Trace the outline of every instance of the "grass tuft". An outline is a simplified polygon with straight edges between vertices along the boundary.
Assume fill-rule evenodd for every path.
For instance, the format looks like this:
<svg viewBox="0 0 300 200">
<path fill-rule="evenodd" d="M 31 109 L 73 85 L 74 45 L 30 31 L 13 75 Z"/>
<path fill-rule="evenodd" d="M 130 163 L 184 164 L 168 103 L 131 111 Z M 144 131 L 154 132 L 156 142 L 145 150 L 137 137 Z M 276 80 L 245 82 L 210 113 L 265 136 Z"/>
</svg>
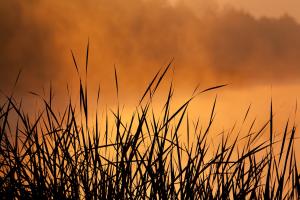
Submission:
<svg viewBox="0 0 300 200">
<path fill-rule="evenodd" d="M 0 106 L 0 196 L 4 199 L 35 199 L 39 198 L 52 199 L 263 199 L 300 199 L 300 179 L 294 144 L 296 128 L 287 121 L 285 128 L 282 133 L 282 139 L 278 140 L 274 135 L 273 124 L 273 110 L 271 101 L 269 121 L 257 132 L 253 131 L 254 120 L 248 132 L 235 134 L 237 135 L 221 133 L 222 138 L 214 149 L 209 141 L 209 137 L 215 116 L 216 97 L 212 108 L 210 120 L 205 129 L 201 127 L 199 120 L 193 123 L 188 115 L 188 109 L 190 102 L 198 95 L 225 86 L 221 85 L 196 92 L 175 111 L 171 110 L 173 91 L 173 86 L 171 85 L 160 117 L 153 113 L 151 100 L 171 65 L 171 61 L 167 66 L 156 74 L 143 94 L 138 106 L 129 121 L 124 121 L 119 109 L 111 112 L 114 123 L 111 123 L 108 110 L 103 119 L 99 119 L 99 113 L 96 114 L 94 125 L 90 126 L 89 115 L 87 82 L 79 77 L 80 110 L 70 101 L 62 114 L 55 112 L 52 103 L 52 88 L 50 88 L 50 99 L 41 98 L 43 105 L 42 112 L 38 113 L 35 118 L 24 112 L 22 102 L 18 102 L 10 95 Z M 261 136 L 269 128 L 269 139 L 263 142 Z M 115 68 L 115 78 L 117 93 L 119 93 L 117 73 Z M 88 69 L 88 63 L 89 43 L 86 55 L 86 74 Z M 78 75 L 79 69 L 73 52 L 72 56 Z M 251 104 L 247 110 L 243 120 L 244 124 L 250 110 Z M 182 135 L 186 135 L 187 143 L 181 142 Z M 97 95 L 97 105 L 99 100 L 100 86 Z M 241 149 L 240 143 L 245 144 Z M 149 94 L 149 99 L 145 98 Z"/>
</svg>

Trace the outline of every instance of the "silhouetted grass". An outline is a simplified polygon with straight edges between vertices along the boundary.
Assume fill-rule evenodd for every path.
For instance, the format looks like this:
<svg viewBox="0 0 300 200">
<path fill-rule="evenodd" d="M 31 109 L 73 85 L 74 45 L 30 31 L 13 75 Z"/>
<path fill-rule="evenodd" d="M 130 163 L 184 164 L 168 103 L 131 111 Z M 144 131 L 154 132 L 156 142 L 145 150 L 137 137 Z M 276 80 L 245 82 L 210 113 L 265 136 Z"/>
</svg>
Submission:
<svg viewBox="0 0 300 200">
<path fill-rule="evenodd" d="M 173 87 L 170 88 L 160 116 L 155 115 L 152 109 L 152 98 L 169 68 L 171 63 L 164 70 L 157 73 L 147 88 L 130 120 L 124 121 L 119 108 L 111 112 L 115 122 L 112 125 L 107 112 L 103 120 L 96 114 L 94 122 L 90 125 L 88 102 L 88 92 L 85 80 L 80 79 L 79 89 L 80 93 L 80 109 L 71 101 L 61 114 L 54 111 L 51 101 L 40 97 L 44 105 L 41 113 L 37 113 L 35 118 L 25 113 L 21 104 L 16 101 L 13 96 L 6 97 L 6 101 L 0 105 L 0 197 L 4 199 L 145 199 L 299 199 L 300 189 L 300 180 L 294 148 L 294 140 L 296 132 L 296 127 L 287 122 L 281 140 L 275 140 L 273 126 L 273 119 L 272 102 L 270 109 L 270 118 L 263 128 L 255 133 L 251 127 L 248 133 L 230 134 L 223 134 L 217 146 L 213 148 L 208 140 L 215 113 L 216 100 L 213 105 L 209 122 L 205 128 L 200 126 L 199 120 L 193 123 L 187 115 L 189 104 L 197 95 L 223 86 L 218 86 L 201 91 L 195 90 L 194 94 L 175 111 L 171 110 Z M 183 127 L 187 138 L 187 142 L 181 142 L 180 138 Z M 269 131 L 269 139 L 264 142 L 261 138 L 265 131 Z M 115 71 L 117 93 L 118 87 L 117 71 Z M 247 118 L 250 106 L 243 120 Z M 77 71 L 76 58 L 73 56 Z M 241 150 L 239 143 L 244 144 Z M 88 63 L 86 58 L 86 72 Z"/>
</svg>

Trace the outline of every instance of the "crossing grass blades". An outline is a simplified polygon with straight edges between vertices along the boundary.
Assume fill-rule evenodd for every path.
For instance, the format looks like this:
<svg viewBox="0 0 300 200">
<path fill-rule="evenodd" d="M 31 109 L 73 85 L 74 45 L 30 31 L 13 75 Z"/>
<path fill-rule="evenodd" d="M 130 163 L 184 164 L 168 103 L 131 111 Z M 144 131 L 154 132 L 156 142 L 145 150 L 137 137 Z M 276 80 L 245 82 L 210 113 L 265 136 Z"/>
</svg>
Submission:
<svg viewBox="0 0 300 200">
<path fill-rule="evenodd" d="M 88 92 L 86 82 L 80 78 L 79 82 L 80 106 L 76 107 L 75 101 L 70 101 L 63 112 L 59 113 L 54 110 L 50 93 L 50 99 L 40 98 L 43 105 L 42 112 L 36 113 L 35 117 L 25 112 L 21 103 L 15 100 L 14 96 L 0 97 L 4 100 L 0 107 L 0 195 L 2 199 L 186 199 L 300 199 L 300 178 L 298 170 L 294 145 L 296 132 L 296 127 L 287 122 L 285 128 L 277 138 L 274 137 L 272 102 L 270 108 L 270 117 L 266 124 L 258 131 L 241 132 L 236 134 L 223 134 L 218 144 L 212 147 L 210 138 L 215 112 L 216 100 L 213 105 L 209 122 L 206 126 L 200 125 L 199 121 L 194 122 L 188 116 L 188 107 L 192 100 L 197 96 L 223 86 L 219 86 L 200 91 L 196 90 L 193 95 L 176 110 L 171 110 L 173 90 L 171 86 L 166 99 L 162 104 L 163 108 L 160 115 L 154 114 L 152 107 L 152 101 L 159 86 L 171 64 L 156 74 L 143 95 L 130 120 L 124 121 L 120 109 L 107 111 L 106 117 L 100 117 L 97 113 L 92 126 L 89 121 Z M 182 143 L 181 138 L 184 133 L 188 141 Z M 117 75 L 115 71 L 117 93 L 119 89 Z M 74 54 L 72 53 L 77 72 L 78 68 Z M 269 134 L 268 139 L 262 140 L 264 134 Z M 88 52 L 87 50 L 86 69 L 88 65 Z M 248 117 L 249 107 L 244 120 Z M 237 145 L 243 143 L 243 148 Z"/>
</svg>

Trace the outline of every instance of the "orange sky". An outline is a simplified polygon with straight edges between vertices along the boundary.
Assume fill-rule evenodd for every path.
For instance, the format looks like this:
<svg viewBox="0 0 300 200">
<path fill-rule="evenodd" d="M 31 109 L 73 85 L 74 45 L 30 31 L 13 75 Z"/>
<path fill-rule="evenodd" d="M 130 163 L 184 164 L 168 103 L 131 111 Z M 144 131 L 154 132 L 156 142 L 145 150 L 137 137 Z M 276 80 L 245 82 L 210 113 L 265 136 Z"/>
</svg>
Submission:
<svg viewBox="0 0 300 200">
<path fill-rule="evenodd" d="M 249 12 L 256 17 L 268 16 L 269 17 L 279 17 L 286 14 L 290 15 L 294 17 L 299 21 L 300 19 L 300 2 L 297 0 L 214 0 L 210 1 L 200 0 L 169 0 L 170 2 L 175 4 L 179 1 L 184 1 L 191 5 L 198 7 L 200 6 L 207 5 L 215 7 L 216 5 L 220 8 L 224 7 L 232 7 L 236 9 L 243 10 L 247 12 Z"/>
<path fill-rule="evenodd" d="M 242 9 L 246 10 L 259 17 L 263 16 L 276 17 L 281 16 L 285 14 L 288 14 L 294 17 L 299 21 L 300 21 L 300 2 L 297 0 L 245 0 L 218 0 L 219 3 L 230 5 L 236 7 L 234 8 Z"/>
<path fill-rule="evenodd" d="M 253 116 L 267 120 L 270 99 L 272 95 L 276 112 L 281 121 L 292 114 L 296 100 L 299 96 L 300 54 L 300 2 L 295 0 L 268 0 L 264 1 L 254 0 L 227 0 L 211 1 L 179 0 L 171 4 L 163 0 L 89 0 L 85 1 L 75 0 L 71 2 L 64 0 L 22 2 L 15 0 L 0 2 L 0 90 L 9 91 L 20 68 L 22 68 L 22 75 L 17 90 L 23 95 L 30 91 L 41 92 L 43 87 L 48 87 L 51 79 L 58 97 L 65 94 L 67 82 L 71 88 L 76 88 L 77 78 L 70 51 L 74 50 L 83 74 L 85 50 L 88 37 L 90 41 L 89 84 L 95 93 L 100 82 L 103 96 L 103 104 L 114 105 L 116 97 L 114 87 L 114 64 L 118 70 L 120 82 L 121 100 L 130 107 L 135 104 L 157 70 L 174 58 L 173 67 L 165 83 L 173 77 L 179 100 L 190 95 L 198 83 L 202 89 L 221 84 L 230 84 L 225 88 L 201 97 L 191 111 L 198 114 L 197 107 L 201 107 L 206 112 L 215 95 L 219 96 L 218 118 L 220 127 L 229 127 L 244 114 L 249 104 L 253 104 Z"/>
</svg>

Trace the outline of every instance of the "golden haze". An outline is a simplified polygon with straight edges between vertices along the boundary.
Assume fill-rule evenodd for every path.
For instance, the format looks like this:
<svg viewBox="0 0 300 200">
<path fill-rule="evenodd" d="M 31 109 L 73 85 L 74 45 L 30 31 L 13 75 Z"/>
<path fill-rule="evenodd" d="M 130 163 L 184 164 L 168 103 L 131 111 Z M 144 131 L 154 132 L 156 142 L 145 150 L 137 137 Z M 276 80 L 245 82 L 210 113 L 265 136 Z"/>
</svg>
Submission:
<svg viewBox="0 0 300 200">
<path fill-rule="evenodd" d="M 175 90 L 180 98 L 188 97 L 198 83 L 202 89 L 212 86 L 229 83 L 227 87 L 219 91 L 219 111 L 217 115 L 225 126 L 230 127 L 232 122 L 244 114 L 248 105 L 252 103 L 256 115 L 268 117 L 269 103 L 272 95 L 275 106 L 278 110 L 278 118 L 285 118 L 292 114 L 299 90 L 300 60 L 300 26 L 296 19 L 289 15 L 264 17 L 238 10 L 239 6 L 224 7 L 217 2 L 207 3 L 200 1 L 194 7 L 191 1 L 178 1 L 172 4 L 162 0 L 135 0 L 123 1 L 119 0 L 59 1 L 33 1 L 23 2 L 13 0 L 0 2 L 0 70 L 0 89 L 9 92 L 20 67 L 23 71 L 17 90 L 21 95 L 28 91 L 40 92 L 43 87 L 48 88 L 51 79 L 58 97 L 65 94 L 67 82 L 71 88 L 77 89 L 77 76 L 70 52 L 72 48 L 81 67 L 80 72 L 84 75 L 85 49 L 88 38 L 90 42 L 90 50 L 88 82 L 95 94 L 100 82 L 104 105 L 114 106 L 116 97 L 114 88 L 114 64 L 119 74 L 121 100 L 130 107 L 136 103 L 157 70 L 174 58 L 174 73 L 167 76 L 174 79 Z M 212 103 L 215 93 L 200 97 L 199 103 L 206 109 Z M 191 111 L 198 113 L 196 108 Z"/>
</svg>

